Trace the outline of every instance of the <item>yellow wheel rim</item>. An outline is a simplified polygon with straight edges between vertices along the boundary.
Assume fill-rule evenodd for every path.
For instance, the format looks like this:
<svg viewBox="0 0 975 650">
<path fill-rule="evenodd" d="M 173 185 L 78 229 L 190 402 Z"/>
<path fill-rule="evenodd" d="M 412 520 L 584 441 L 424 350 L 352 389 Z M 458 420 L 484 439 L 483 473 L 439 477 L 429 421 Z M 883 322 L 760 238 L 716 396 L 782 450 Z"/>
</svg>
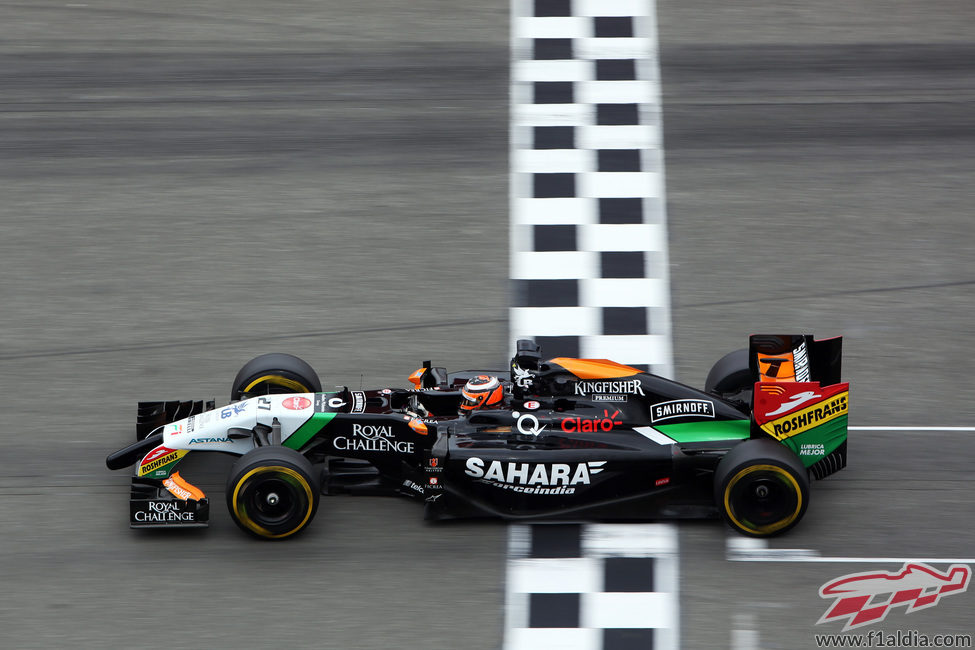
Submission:
<svg viewBox="0 0 975 650">
<path fill-rule="evenodd" d="M 735 526 L 741 529 L 757 535 L 769 535 L 790 525 L 798 518 L 803 506 L 803 497 L 801 488 L 792 474 L 778 466 L 764 464 L 746 467 L 739 471 L 729 482 L 724 491 L 724 505 L 725 511 Z M 733 509 L 730 502 L 731 493 L 736 484 L 749 475 L 761 471 L 770 472 L 782 481 L 786 485 L 791 487 L 796 497 L 796 506 L 793 512 L 778 521 L 762 526 L 757 526 L 740 521 Z"/>
<path fill-rule="evenodd" d="M 305 526 L 311 516 L 314 502 L 314 495 L 310 485 L 301 474 L 290 468 L 281 466 L 261 466 L 253 469 L 246 473 L 235 485 L 232 502 L 234 517 L 250 530 L 263 537 L 271 539 L 283 538 L 293 534 Z M 302 520 L 298 525 L 283 533 L 276 534 L 261 526 L 250 517 L 242 506 L 240 499 L 241 489 L 251 477 L 262 473 L 277 473 L 291 478 L 303 489 L 307 498 L 307 507 Z"/>
<path fill-rule="evenodd" d="M 306 387 L 298 381 L 294 380 L 278 375 L 266 375 L 254 380 L 243 389 L 242 393 L 250 393 L 254 388 L 262 383 L 266 383 L 287 388 L 297 393 L 305 393 L 312 392 L 310 388 Z"/>
</svg>

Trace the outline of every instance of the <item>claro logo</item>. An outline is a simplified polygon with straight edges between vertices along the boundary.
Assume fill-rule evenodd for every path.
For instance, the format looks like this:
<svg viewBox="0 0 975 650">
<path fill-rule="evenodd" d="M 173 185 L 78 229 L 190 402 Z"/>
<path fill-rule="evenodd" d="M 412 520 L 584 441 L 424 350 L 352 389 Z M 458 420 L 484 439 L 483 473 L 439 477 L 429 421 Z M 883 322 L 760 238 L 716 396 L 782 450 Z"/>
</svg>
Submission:
<svg viewBox="0 0 975 650">
<path fill-rule="evenodd" d="M 603 471 L 606 461 L 593 461 L 572 464 L 564 463 L 523 463 L 492 461 L 487 464 L 482 458 L 472 457 L 466 460 L 465 474 L 486 484 L 520 493 L 533 494 L 574 494 L 577 486 L 590 486 L 592 476 Z"/>
<path fill-rule="evenodd" d="M 620 411 L 616 409 L 614 413 L 610 414 L 608 410 L 604 410 L 603 418 L 582 418 L 578 417 L 568 418 L 561 421 L 561 429 L 567 433 L 607 431 L 610 431 L 621 424 L 618 419 Z"/>
</svg>

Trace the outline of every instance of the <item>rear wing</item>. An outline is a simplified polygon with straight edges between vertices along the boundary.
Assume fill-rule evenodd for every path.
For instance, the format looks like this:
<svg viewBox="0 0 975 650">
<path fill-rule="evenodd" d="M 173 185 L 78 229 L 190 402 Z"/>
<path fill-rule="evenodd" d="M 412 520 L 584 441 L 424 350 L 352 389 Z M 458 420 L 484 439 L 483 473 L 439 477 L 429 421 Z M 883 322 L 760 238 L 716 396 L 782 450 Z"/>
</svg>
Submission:
<svg viewBox="0 0 975 650">
<path fill-rule="evenodd" d="M 849 399 L 849 384 L 841 382 L 842 337 L 818 340 L 808 335 L 751 335 L 749 347 L 749 362 L 754 384 L 752 396 L 752 437 L 771 437 L 793 450 L 802 462 L 818 480 L 846 467 L 846 459 Z"/>
<path fill-rule="evenodd" d="M 749 342 L 749 358 L 750 368 L 754 382 L 805 382 L 816 381 L 825 386 L 832 385 L 840 382 L 842 349 L 842 337 L 816 340 L 810 335 L 751 335 Z"/>
</svg>

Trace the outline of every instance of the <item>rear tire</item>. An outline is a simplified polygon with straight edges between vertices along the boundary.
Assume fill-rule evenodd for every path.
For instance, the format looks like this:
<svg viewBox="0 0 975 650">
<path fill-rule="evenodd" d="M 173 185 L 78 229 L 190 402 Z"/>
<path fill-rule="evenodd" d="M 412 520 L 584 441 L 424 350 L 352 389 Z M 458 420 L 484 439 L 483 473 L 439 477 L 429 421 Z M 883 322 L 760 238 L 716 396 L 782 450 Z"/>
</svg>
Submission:
<svg viewBox="0 0 975 650">
<path fill-rule="evenodd" d="M 731 352 L 720 359 L 712 366 L 705 383 L 705 391 L 717 394 L 730 394 L 737 393 L 743 390 L 751 390 L 753 385 L 747 348 Z"/>
<path fill-rule="evenodd" d="M 729 451 L 717 466 L 714 479 L 714 496 L 715 502 L 724 519 L 732 528 L 745 535 L 755 537 L 766 537 L 784 533 L 798 523 L 808 507 L 810 492 L 808 472 L 793 452 L 776 441 L 769 439 L 751 439 L 741 443 Z"/>
<path fill-rule="evenodd" d="M 299 453 L 286 447 L 274 446 L 254 449 L 242 456 L 234 465 L 229 475 L 226 490 L 226 500 L 232 519 L 245 532 L 263 539 L 282 539 L 300 532 L 311 522 L 318 507 L 320 485 L 311 463 Z"/>
<path fill-rule="evenodd" d="M 309 393 L 321 392 L 321 382 L 315 370 L 306 362 L 298 357 L 283 353 L 269 353 L 257 357 L 246 363 L 237 374 L 233 382 L 230 400 L 235 401 L 266 394 Z"/>
</svg>

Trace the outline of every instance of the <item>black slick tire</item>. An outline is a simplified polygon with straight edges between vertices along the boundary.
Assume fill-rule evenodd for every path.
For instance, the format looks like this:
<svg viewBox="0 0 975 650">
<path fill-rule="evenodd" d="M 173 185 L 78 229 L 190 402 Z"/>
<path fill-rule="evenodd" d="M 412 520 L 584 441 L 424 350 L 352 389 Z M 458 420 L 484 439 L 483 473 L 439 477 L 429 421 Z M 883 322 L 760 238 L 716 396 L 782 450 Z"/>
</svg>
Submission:
<svg viewBox="0 0 975 650">
<path fill-rule="evenodd" d="M 730 450 L 718 464 L 714 478 L 714 499 L 721 515 L 730 526 L 746 536 L 767 537 L 784 533 L 798 523 L 808 507 L 810 495 L 808 473 L 796 455 L 782 444 L 771 439 L 750 439 L 739 444 Z"/>
<path fill-rule="evenodd" d="M 296 356 L 284 353 L 270 353 L 256 357 L 243 366 L 234 379 L 231 391 L 231 400 L 234 401 L 267 394 L 300 393 L 310 393 L 321 392 L 321 382 L 316 372 L 308 363 Z"/>
<path fill-rule="evenodd" d="M 319 482 L 310 462 L 299 453 L 286 447 L 272 446 L 253 449 L 239 458 L 233 466 L 228 478 L 226 489 L 226 500 L 231 517 L 242 530 L 256 537 L 272 540 L 287 538 L 303 530 L 312 520 L 317 510 L 320 490 Z"/>
<path fill-rule="evenodd" d="M 705 391 L 717 394 L 731 394 L 746 390 L 751 390 L 753 383 L 749 364 L 748 349 L 742 349 L 731 352 L 720 359 L 712 366 L 705 382 Z"/>
</svg>

